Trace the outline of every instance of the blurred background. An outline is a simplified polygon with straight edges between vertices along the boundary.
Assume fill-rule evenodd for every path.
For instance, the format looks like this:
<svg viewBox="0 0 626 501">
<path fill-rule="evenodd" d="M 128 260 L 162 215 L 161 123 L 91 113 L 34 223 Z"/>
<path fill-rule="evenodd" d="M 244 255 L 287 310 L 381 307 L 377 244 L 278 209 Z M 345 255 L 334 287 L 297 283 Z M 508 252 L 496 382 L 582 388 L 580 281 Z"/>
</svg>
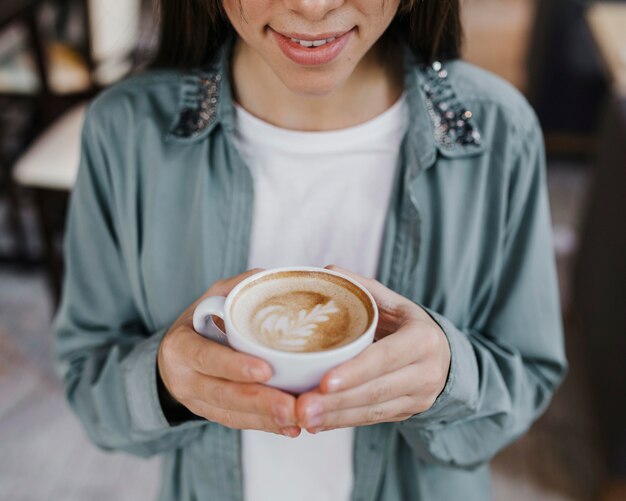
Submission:
<svg viewBox="0 0 626 501">
<path fill-rule="evenodd" d="M 466 36 L 464 58 L 505 78 L 525 94 L 540 117 L 546 141 L 550 198 L 570 374 L 545 414 L 524 437 L 499 454 L 494 461 L 494 491 L 496 500 L 626 500 L 626 223 L 626 1 L 548 0 L 462 0 Z M 156 46 L 153 0 L 0 0 L 0 499 L 81 501 L 154 499 L 158 488 L 158 459 L 144 460 L 100 451 L 88 441 L 76 418 L 71 414 L 53 370 L 51 321 L 57 304 L 63 270 L 61 247 L 67 198 L 74 182 L 79 156 L 79 135 L 85 103 L 103 88 L 146 66 Z"/>
</svg>

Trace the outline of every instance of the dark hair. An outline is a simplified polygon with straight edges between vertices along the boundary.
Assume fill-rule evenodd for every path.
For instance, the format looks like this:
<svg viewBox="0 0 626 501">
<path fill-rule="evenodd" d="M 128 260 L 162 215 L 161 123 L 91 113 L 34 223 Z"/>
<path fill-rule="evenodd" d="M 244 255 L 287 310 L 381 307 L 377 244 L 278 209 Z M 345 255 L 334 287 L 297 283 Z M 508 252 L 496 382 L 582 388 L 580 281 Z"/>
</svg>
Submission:
<svg viewBox="0 0 626 501">
<path fill-rule="evenodd" d="M 159 67 L 190 68 L 198 67 L 213 60 L 217 50 L 234 31 L 222 7 L 222 0 L 157 0 L 157 10 L 160 21 L 160 38 L 158 51 L 152 66 Z M 428 63 L 437 60 L 447 60 L 459 57 L 462 37 L 459 0 L 401 0 L 399 11 L 380 41 L 390 49 L 405 40 L 419 60 Z"/>
</svg>

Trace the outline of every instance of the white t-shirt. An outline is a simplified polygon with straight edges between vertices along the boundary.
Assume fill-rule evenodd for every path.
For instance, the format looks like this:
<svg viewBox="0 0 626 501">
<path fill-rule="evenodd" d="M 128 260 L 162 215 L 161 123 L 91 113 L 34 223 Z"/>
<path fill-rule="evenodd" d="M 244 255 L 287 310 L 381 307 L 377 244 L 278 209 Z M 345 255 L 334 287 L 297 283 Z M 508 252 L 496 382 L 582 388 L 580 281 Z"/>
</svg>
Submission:
<svg viewBox="0 0 626 501">
<path fill-rule="evenodd" d="M 300 265 L 319 266 L 334 264 L 368 277 L 376 277 L 384 224 L 401 143 L 409 119 L 404 94 L 392 107 L 365 123 L 335 131 L 305 132 L 280 128 L 260 120 L 236 104 L 235 143 L 243 159 L 250 168 L 254 183 L 254 204 L 248 268 L 260 267 L 265 268 Z M 352 491 L 353 475 L 353 429 L 347 428 L 310 435 L 304 430 L 296 440 L 269 433 L 247 430 L 242 432 L 242 459 L 245 501 L 291 501 L 348 500 Z"/>
</svg>

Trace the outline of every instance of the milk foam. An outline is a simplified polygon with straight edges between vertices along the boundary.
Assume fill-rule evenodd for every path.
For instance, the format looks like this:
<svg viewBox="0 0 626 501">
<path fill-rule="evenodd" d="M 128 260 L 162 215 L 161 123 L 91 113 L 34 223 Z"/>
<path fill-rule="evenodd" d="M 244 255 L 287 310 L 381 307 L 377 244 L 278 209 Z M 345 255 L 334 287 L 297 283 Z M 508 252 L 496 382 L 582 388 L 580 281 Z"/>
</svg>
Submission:
<svg viewBox="0 0 626 501">
<path fill-rule="evenodd" d="M 246 286 L 238 295 L 231 307 L 231 316 L 237 328 L 241 333 L 275 349 L 298 352 L 322 351 L 338 347 L 351 342 L 366 331 L 371 321 L 373 314 L 368 297 L 357 287 L 342 278 L 322 273 L 312 272 L 286 272 L 262 278 Z"/>
</svg>

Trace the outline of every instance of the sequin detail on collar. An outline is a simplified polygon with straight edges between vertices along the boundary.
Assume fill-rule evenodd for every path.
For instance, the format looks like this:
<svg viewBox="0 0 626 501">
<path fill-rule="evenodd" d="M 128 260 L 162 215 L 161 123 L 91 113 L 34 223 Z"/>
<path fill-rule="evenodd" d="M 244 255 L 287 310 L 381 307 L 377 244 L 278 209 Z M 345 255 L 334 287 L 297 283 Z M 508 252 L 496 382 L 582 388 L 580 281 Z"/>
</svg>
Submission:
<svg viewBox="0 0 626 501">
<path fill-rule="evenodd" d="M 445 150 L 454 150 L 458 145 L 465 146 L 469 145 L 476 146 L 481 146 L 481 136 L 472 121 L 472 112 L 466 109 L 459 101 L 447 78 L 448 74 L 440 62 L 435 61 L 432 65 L 425 67 L 423 72 L 426 78 L 421 87 L 426 96 L 426 106 L 434 127 L 434 134 L 436 142 Z"/>
<path fill-rule="evenodd" d="M 195 137 L 210 125 L 214 120 L 216 115 L 222 75 L 219 73 L 209 75 L 201 73 L 184 76 L 183 85 L 183 100 L 182 111 L 180 112 L 178 121 L 172 131 L 172 135 L 183 138 Z"/>
</svg>

